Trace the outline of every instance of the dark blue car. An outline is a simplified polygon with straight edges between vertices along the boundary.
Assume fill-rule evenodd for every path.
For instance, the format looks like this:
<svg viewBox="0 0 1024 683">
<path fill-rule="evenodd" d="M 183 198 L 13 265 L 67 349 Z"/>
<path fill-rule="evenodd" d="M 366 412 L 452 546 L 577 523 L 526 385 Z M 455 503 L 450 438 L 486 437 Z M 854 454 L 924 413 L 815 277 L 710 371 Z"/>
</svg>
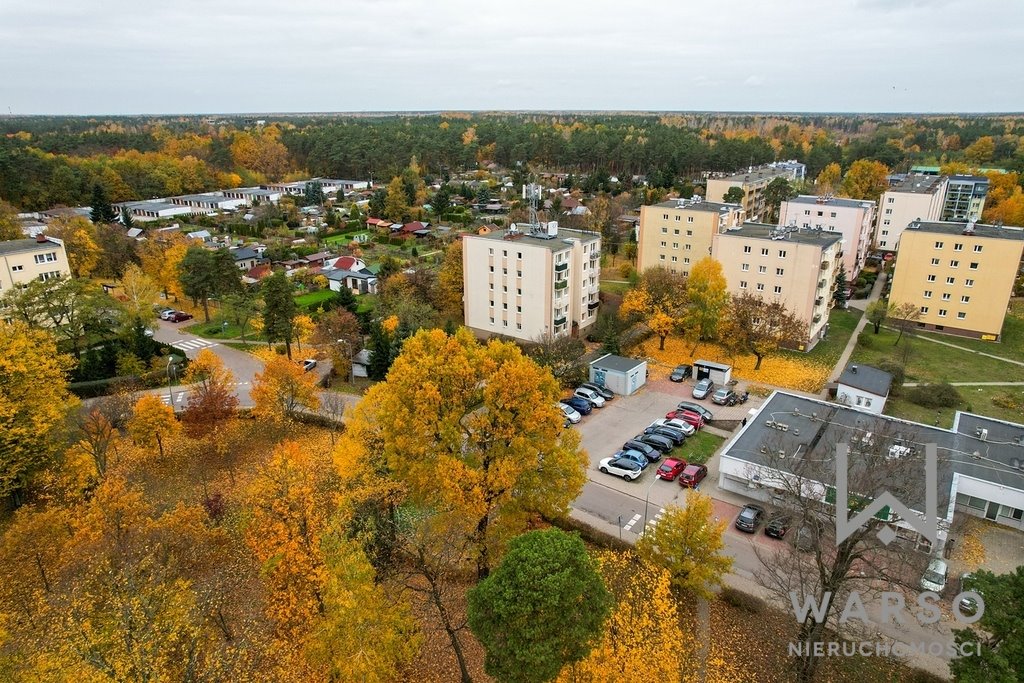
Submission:
<svg viewBox="0 0 1024 683">
<path fill-rule="evenodd" d="M 573 397 L 562 399 L 561 402 L 571 406 L 577 410 L 581 415 L 587 415 L 591 413 L 593 408 L 592 404 L 585 399 L 574 396 Z"/>
</svg>

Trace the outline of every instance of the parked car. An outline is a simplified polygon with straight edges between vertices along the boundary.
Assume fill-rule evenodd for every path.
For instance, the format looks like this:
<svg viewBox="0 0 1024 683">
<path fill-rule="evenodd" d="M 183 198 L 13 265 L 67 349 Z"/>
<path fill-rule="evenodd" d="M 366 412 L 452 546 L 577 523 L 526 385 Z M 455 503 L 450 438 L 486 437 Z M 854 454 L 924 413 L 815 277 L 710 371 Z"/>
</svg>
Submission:
<svg viewBox="0 0 1024 683">
<path fill-rule="evenodd" d="M 685 435 L 681 432 L 672 428 L 659 425 L 652 425 L 644 430 L 644 434 L 656 434 L 664 437 L 672 441 L 675 446 L 681 445 L 685 440 Z"/>
<path fill-rule="evenodd" d="M 713 403 L 720 405 L 733 406 L 738 402 L 738 397 L 736 393 L 730 389 L 724 387 L 716 390 L 712 395 L 711 399 Z"/>
<path fill-rule="evenodd" d="M 714 389 L 714 383 L 709 379 L 705 378 L 696 383 L 692 391 L 693 398 L 700 400 L 707 398 L 709 394 L 711 394 Z"/>
<path fill-rule="evenodd" d="M 707 475 L 707 468 L 703 465 L 688 464 L 679 475 L 678 479 L 680 486 L 695 488 Z"/>
<path fill-rule="evenodd" d="M 977 601 L 974 597 L 966 596 L 961 598 L 959 604 L 960 612 L 965 615 L 974 615 L 977 611 L 979 606 Z M 973 591 L 984 597 L 978 590 L 974 580 L 974 575 L 971 573 L 966 573 L 961 576 L 959 592 Z"/>
<path fill-rule="evenodd" d="M 641 453 L 651 462 L 655 462 L 661 459 L 662 455 L 660 450 L 644 442 L 635 440 L 629 440 L 623 444 L 622 449 L 636 451 Z"/>
<path fill-rule="evenodd" d="M 192 319 L 193 316 L 189 314 L 182 311 L 174 311 L 165 319 L 173 323 L 177 323 L 185 321 Z"/>
<path fill-rule="evenodd" d="M 588 400 L 574 396 L 560 401 L 562 403 L 572 407 L 582 415 L 589 415 L 592 411 L 593 406 Z"/>
<path fill-rule="evenodd" d="M 646 469 L 649 463 L 649 462 L 645 455 L 639 451 L 628 449 L 623 449 L 612 456 L 618 458 L 627 458 L 635 461 L 640 466 L 641 470 Z"/>
<path fill-rule="evenodd" d="M 154 308 L 155 311 L 159 319 L 166 320 L 168 315 L 174 312 L 174 309 L 159 306 Z"/>
<path fill-rule="evenodd" d="M 784 539 L 788 531 L 791 524 L 791 517 L 787 515 L 781 515 L 775 517 L 769 521 L 765 528 L 765 535 L 778 539 Z"/>
<path fill-rule="evenodd" d="M 692 366 L 688 364 L 681 364 L 674 368 L 669 377 L 670 381 L 675 382 L 681 382 L 692 375 Z"/>
<path fill-rule="evenodd" d="M 919 585 L 922 590 L 931 591 L 941 594 L 945 588 L 948 574 L 948 567 L 945 561 L 935 558 L 930 561 L 920 580 Z"/>
<path fill-rule="evenodd" d="M 663 454 L 669 454 L 675 447 L 675 442 L 658 434 L 651 433 L 649 434 L 640 434 L 634 437 L 632 440 L 648 444 L 657 449 Z"/>
<path fill-rule="evenodd" d="M 304 372 L 310 371 L 317 367 L 317 361 L 314 359 L 307 359 L 302 362 Z"/>
<path fill-rule="evenodd" d="M 686 410 L 698 413 L 702 416 L 705 422 L 709 422 L 714 419 L 713 413 L 702 405 L 691 402 L 683 401 L 677 404 L 677 410 Z"/>
<path fill-rule="evenodd" d="M 668 458 L 661 464 L 655 474 L 659 478 L 669 481 L 674 481 L 681 473 L 685 469 L 687 465 L 686 461 L 682 459 Z"/>
<path fill-rule="evenodd" d="M 819 545 L 822 532 L 821 524 L 816 518 L 811 518 L 803 523 L 797 531 L 793 542 L 795 547 L 802 552 L 810 552 L 815 549 Z"/>
<path fill-rule="evenodd" d="M 706 422 L 702 416 L 695 412 L 687 410 L 676 410 L 666 414 L 666 419 L 677 421 L 690 425 L 695 430 L 700 429 Z"/>
<path fill-rule="evenodd" d="M 755 533 L 763 519 L 765 513 L 764 509 L 757 505 L 747 504 L 740 512 L 734 523 L 736 529 L 749 533 Z"/>
<path fill-rule="evenodd" d="M 641 474 L 641 468 L 635 461 L 625 458 L 610 457 L 600 460 L 599 469 L 602 473 L 611 474 L 621 477 L 628 482 L 637 479 Z"/>
<path fill-rule="evenodd" d="M 593 391 L 604 398 L 607 402 L 611 400 L 616 396 L 611 390 L 593 383 L 582 383 L 580 388 L 585 388 Z"/>
<path fill-rule="evenodd" d="M 582 420 L 582 415 L 574 408 L 570 405 L 563 403 L 559 403 L 558 405 L 562 412 L 566 420 L 567 420 L 572 424 L 577 424 Z"/>
<path fill-rule="evenodd" d="M 696 431 L 694 427 L 683 420 L 670 418 L 656 419 L 652 424 L 657 424 L 674 428 L 682 432 L 687 437 L 692 436 Z"/>
<path fill-rule="evenodd" d="M 601 408 L 605 405 L 605 399 L 596 392 L 586 388 L 580 387 L 574 392 L 574 396 L 585 399 L 591 403 L 594 407 Z"/>
</svg>

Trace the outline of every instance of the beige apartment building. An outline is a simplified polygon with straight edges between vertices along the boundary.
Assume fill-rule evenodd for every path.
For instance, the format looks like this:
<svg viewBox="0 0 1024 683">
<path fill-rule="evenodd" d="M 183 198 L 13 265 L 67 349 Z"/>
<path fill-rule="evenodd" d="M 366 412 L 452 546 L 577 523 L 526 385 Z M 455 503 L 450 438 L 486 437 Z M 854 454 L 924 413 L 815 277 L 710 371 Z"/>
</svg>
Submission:
<svg viewBox="0 0 1024 683">
<path fill-rule="evenodd" d="M 714 238 L 713 255 L 722 265 L 730 293 L 736 295 L 746 292 L 762 297 L 766 301 L 779 301 L 805 323 L 804 339 L 797 349 L 808 352 L 827 332 L 829 312 L 832 306 L 836 275 L 841 265 L 841 234 L 815 230 L 794 229 L 758 223 L 746 223 L 740 228 L 717 234 Z"/>
<path fill-rule="evenodd" d="M 902 233 L 911 222 L 918 221 L 930 222 L 939 220 L 943 210 L 948 180 L 945 176 L 936 176 L 912 174 L 883 193 L 881 198 L 875 237 L 875 244 L 878 249 L 889 251 L 897 251 Z"/>
<path fill-rule="evenodd" d="M 1009 300 L 1024 250 L 1024 229 L 957 222 L 913 222 L 904 232 L 899 244 L 889 301 L 895 303 L 913 303 L 920 311 L 919 328 L 995 341 L 999 340 Z"/>
<path fill-rule="evenodd" d="M 874 201 L 857 200 L 827 196 L 802 195 L 780 204 L 779 225 L 807 229 L 820 229 L 827 232 L 840 234 L 842 239 L 842 260 L 848 279 L 852 281 L 860 273 L 870 248 L 873 227 L 877 205 Z"/>
<path fill-rule="evenodd" d="M 44 280 L 71 275 L 65 247 L 61 241 L 40 234 L 36 238 L 0 242 L 0 295 L 16 286 L 23 286 L 34 280 Z"/>
<path fill-rule="evenodd" d="M 751 168 L 747 171 L 720 178 L 709 177 L 706 184 L 706 195 L 708 199 L 717 202 L 722 202 L 726 193 L 733 187 L 740 187 L 744 193 L 742 205 L 746 215 L 752 221 L 760 220 L 765 210 L 764 189 L 776 178 L 782 177 L 788 180 L 795 180 L 796 172 L 793 167 L 776 165 Z"/>
<path fill-rule="evenodd" d="M 738 205 L 704 201 L 697 197 L 690 199 L 672 200 L 641 207 L 637 251 L 637 270 L 641 272 L 647 269 L 661 266 L 688 276 L 691 265 L 700 259 L 711 254 L 714 235 L 727 229 L 743 225 L 744 210 Z"/>
<path fill-rule="evenodd" d="M 581 333 L 596 322 L 599 303 L 601 239 L 599 234 L 562 228 L 551 222 L 523 230 L 497 230 L 481 235 L 470 235 L 462 237 L 464 280 L 464 324 L 480 336 L 504 335 L 524 341 L 536 341 L 549 335 L 557 337 Z"/>
</svg>

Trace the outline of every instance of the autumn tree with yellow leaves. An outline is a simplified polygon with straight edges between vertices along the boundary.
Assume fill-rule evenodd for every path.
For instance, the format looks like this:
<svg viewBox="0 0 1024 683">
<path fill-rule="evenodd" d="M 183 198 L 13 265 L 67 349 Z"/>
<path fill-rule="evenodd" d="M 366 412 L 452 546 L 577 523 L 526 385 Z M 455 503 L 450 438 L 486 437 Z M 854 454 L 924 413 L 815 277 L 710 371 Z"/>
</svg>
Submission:
<svg viewBox="0 0 1024 683">
<path fill-rule="evenodd" d="M 95 228 L 91 222 L 82 216 L 61 216 L 50 222 L 47 227 L 47 234 L 63 241 L 67 254 L 70 271 L 74 277 L 88 277 L 96 267 L 102 255 L 102 249 L 98 246 Z"/>
<path fill-rule="evenodd" d="M 855 199 L 877 201 L 888 186 L 887 177 L 890 169 L 882 163 L 874 160 L 860 159 L 852 163 L 842 180 L 840 191 L 843 196 Z"/>
<path fill-rule="evenodd" d="M 262 372 L 256 372 L 250 394 L 255 404 L 253 412 L 257 417 L 274 420 L 283 420 L 302 410 L 316 411 L 319 406 L 319 400 L 317 390 L 317 377 L 315 373 L 305 372 L 302 366 L 282 355 L 263 350 L 259 355 L 264 364 Z"/>
<path fill-rule="evenodd" d="M 730 299 L 721 263 L 716 259 L 706 255 L 693 265 L 687 284 L 687 296 L 685 309 L 683 315 L 683 323 L 689 336 L 695 344 L 701 341 L 714 341 L 718 336 L 719 324 L 727 309 Z"/>
<path fill-rule="evenodd" d="M 642 322 L 659 337 L 659 349 L 663 351 L 666 338 L 681 327 L 686 304 L 688 283 L 686 277 L 662 267 L 645 270 L 637 287 L 627 292 L 624 296 L 619 311 L 620 318 L 629 322 Z"/>
<path fill-rule="evenodd" d="M 150 394 L 141 397 L 135 404 L 132 416 L 127 425 L 128 433 L 136 444 L 148 448 L 157 445 L 161 458 L 164 454 L 164 439 L 176 435 L 179 430 L 179 426 L 172 407 L 163 403 L 160 397 Z"/>
<path fill-rule="evenodd" d="M 234 416 L 238 403 L 238 399 L 234 392 L 234 376 L 217 355 L 208 349 L 202 349 L 189 366 L 184 378 L 185 383 L 192 385 L 189 391 L 185 409 L 182 413 L 181 420 L 187 434 L 195 438 L 206 436 L 220 428 Z"/>
</svg>

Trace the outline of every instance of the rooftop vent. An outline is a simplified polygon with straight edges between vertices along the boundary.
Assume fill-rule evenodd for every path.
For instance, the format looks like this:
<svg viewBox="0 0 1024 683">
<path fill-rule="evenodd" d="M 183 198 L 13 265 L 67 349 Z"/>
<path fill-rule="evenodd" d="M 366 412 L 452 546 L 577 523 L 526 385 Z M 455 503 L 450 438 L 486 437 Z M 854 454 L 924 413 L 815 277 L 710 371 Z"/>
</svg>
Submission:
<svg viewBox="0 0 1024 683">
<path fill-rule="evenodd" d="M 850 368 L 850 370 L 852 374 L 856 374 L 858 370 L 858 366 L 856 365 L 852 365 Z"/>
<path fill-rule="evenodd" d="M 39 233 L 36 237 L 37 244 L 38 243 L 45 243 L 49 240 L 48 239 L 44 233 Z"/>
</svg>

